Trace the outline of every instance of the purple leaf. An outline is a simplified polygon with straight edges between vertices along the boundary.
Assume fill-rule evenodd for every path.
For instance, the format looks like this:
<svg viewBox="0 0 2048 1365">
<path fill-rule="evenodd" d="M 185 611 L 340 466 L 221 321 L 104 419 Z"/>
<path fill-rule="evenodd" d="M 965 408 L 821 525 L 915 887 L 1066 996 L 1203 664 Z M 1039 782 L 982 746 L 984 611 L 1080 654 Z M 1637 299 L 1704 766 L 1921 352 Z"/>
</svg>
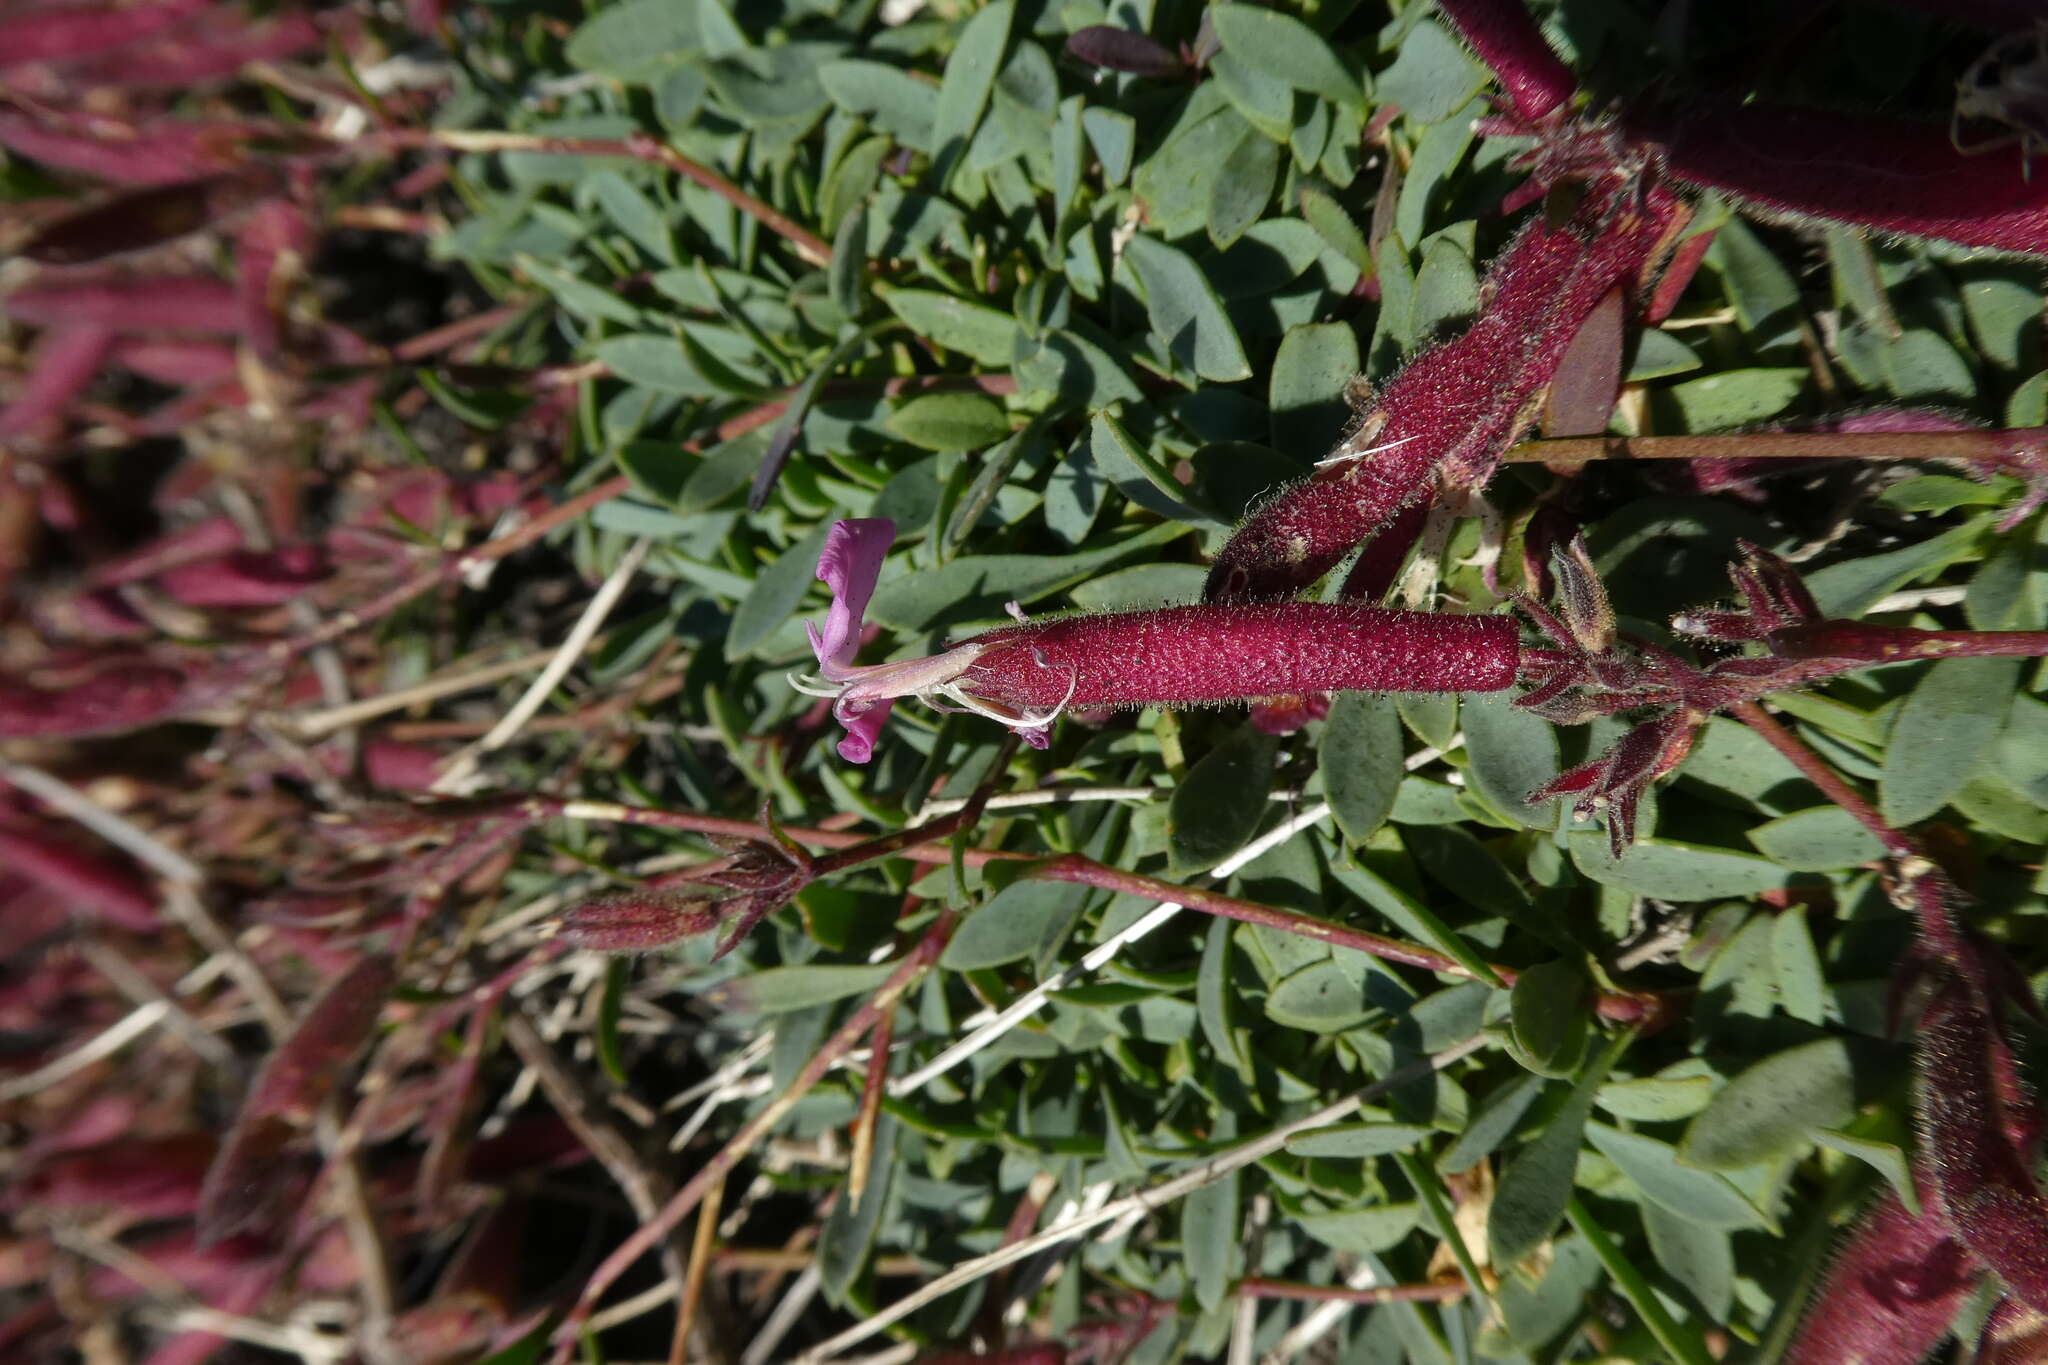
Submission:
<svg viewBox="0 0 2048 1365">
<path fill-rule="evenodd" d="M 1069 35 L 1066 51 L 1078 60 L 1089 65 L 1147 77 L 1170 78 L 1183 74 L 1186 66 L 1176 54 L 1148 36 L 1118 27 L 1097 25 L 1082 28 Z"/>
</svg>

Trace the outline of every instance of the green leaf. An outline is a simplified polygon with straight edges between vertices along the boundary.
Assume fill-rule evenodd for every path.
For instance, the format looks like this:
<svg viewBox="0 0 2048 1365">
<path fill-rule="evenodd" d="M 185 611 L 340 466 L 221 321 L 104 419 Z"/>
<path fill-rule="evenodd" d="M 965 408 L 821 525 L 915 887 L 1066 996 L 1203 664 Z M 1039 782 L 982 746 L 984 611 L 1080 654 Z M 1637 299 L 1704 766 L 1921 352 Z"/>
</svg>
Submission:
<svg viewBox="0 0 2048 1365">
<path fill-rule="evenodd" d="M 1729 1181 L 1716 1173 L 1680 1165 L 1675 1147 L 1640 1134 L 1621 1131 L 1597 1122 L 1587 1124 L 1586 1133 L 1595 1148 L 1610 1159 L 1647 1199 L 1703 1227 L 1731 1229 L 1762 1227 L 1766 1221 Z"/>
<path fill-rule="evenodd" d="M 1463 107 L 1488 78 L 1485 68 L 1474 61 L 1464 46 L 1433 21 L 1425 20 L 1415 25 L 1400 46 L 1393 64 L 1376 78 L 1374 95 L 1377 101 L 1399 105 L 1408 117 L 1424 125 L 1441 122 Z"/>
<path fill-rule="evenodd" d="M 1311 182 L 1301 185 L 1297 195 L 1302 215 L 1324 245 L 1349 261 L 1368 277 L 1376 274 L 1378 268 L 1365 235 L 1335 197 L 1319 186 Z"/>
<path fill-rule="evenodd" d="M 1012 0 L 996 0 L 975 13 L 966 23 L 947 63 L 934 108 L 933 147 L 935 182 L 943 189 L 959 164 L 987 106 L 1008 39 L 1013 9 Z"/>
<path fill-rule="evenodd" d="M 1526 795 L 1552 780 L 1559 771 L 1556 731 L 1551 723 L 1512 703 L 1507 693 L 1465 695 L 1461 702 L 1469 783 L 1491 808 L 1520 823 L 1545 830 L 1556 826 L 1556 802 L 1548 801 L 1530 805 Z"/>
<path fill-rule="evenodd" d="M 679 63 L 690 60 L 700 41 L 697 5 L 687 0 L 627 0 L 594 15 L 580 26 L 565 45 L 564 54 L 571 65 L 621 81 L 647 83 Z"/>
<path fill-rule="evenodd" d="M 1140 235 L 1132 239 L 1124 252 L 1142 284 L 1153 333 L 1169 351 L 1203 378 L 1220 383 L 1249 378 L 1252 372 L 1240 341 L 1212 285 L 1189 255 L 1150 236 Z"/>
<path fill-rule="evenodd" d="M 570 272 L 527 255 L 522 254 L 514 258 L 521 272 L 540 285 L 563 306 L 587 321 L 600 319 L 632 326 L 641 324 L 641 311 L 606 289 L 578 278 Z"/>
<path fill-rule="evenodd" d="M 1420 1220 L 1421 1209 L 1419 1203 L 1407 1202 L 1330 1212 L 1309 1212 L 1294 1215 L 1291 1221 L 1304 1232 L 1336 1250 L 1359 1255 L 1372 1255 L 1390 1249 L 1408 1235 Z"/>
<path fill-rule="evenodd" d="M 1170 525 L 1155 528 L 1069 556 L 1011 555 L 962 556 L 941 567 L 885 579 L 871 600 L 868 619 L 900 630 L 923 630 L 942 621 L 1001 619 L 1006 600 L 1027 604 L 1091 577 L 1119 561 L 1167 543 L 1186 533 L 1186 527 Z"/>
<path fill-rule="evenodd" d="M 1468 1123 L 1465 1130 L 1437 1160 L 1438 1169 L 1445 1174 L 1456 1175 L 1470 1169 L 1500 1146 L 1543 1091 L 1546 1079 L 1531 1072 L 1523 1072 L 1513 1077 L 1490 1094 Z"/>
<path fill-rule="evenodd" d="M 818 79 L 836 105 L 871 120 L 875 126 L 916 151 L 931 152 L 940 90 L 886 63 L 862 59 L 841 59 L 825 63 L 818 71 Z"/>
<path fill-rule="evenodd" d="M 1806 576 L 1806 582 L 1824 616 L 1838 618 L 1859 617 L 1880 599 L 1925 574 L 1931 573 L 1971 554 L 1990 519 L 1988 515 L 1949 530 L 1929 540 L 1915 542 L 1900 549 L 1827 566 Z"/>
<path fill-rule="evenodd" d="M 1340 830 L 1353 843 L 1364 843 L 1386 821 L 1402 778 L 1404 745 L 1399 721 L 1391 702 L 1383 695 L 1343 691 L 1332 698 L 1317 762 L 1327 797 Z"/>
<path fill-rule="evenodd" d="M 594 346 L 594 356 L 622 380 L 647 388 L 694 397 L 726 397 L 724 387 L 707 376 L 677 337 L 646 334 L 628 334 L 605 339 Z"/>
<path fill-rule="evenodd" d="M 1209 13 L 1223 51 L 1296 89 L 1309 91 L 1341 104 L 1363 105 L 1363 88 L 1316 31 L 1290 15 L 1245 4 L 1214 5 Z"/>
<path fill-rule="evenodd" d="M 1352 416 L 1347 393 L 1361 366 L 1357 335 L 1347 323 L 1308 323 L 1291 328 L 1282 338 L 1269 379 L 1269 407 L 1273 446 L 1283 453 L 1319 457 L 1341 437 Z"/>
<path fill-rule="evenodd" d="M 1207 235 L 1220 250 L 1236 242 L 1260 217 L 1270 200 L 1280 169 L 1280 147 L 1260 133 L 1251 130 L 1230 151 L 1211 186 L 1207 215 Z"/>
<path fill-rule="evenodd" d="M 1794 906 L 1779 912 L 1773 921 L 1771 955 L 1776 979 L 1779 1007 L 1792 1017 L 1817 1026 L 1823 1022 L 1826 1014 L 1827 986 L 1804 909 Z"/>
<path fill-rule="evenodd" d="M 1787 332 L 1798 314 L 1799 290 L 1791 275 L 1742 220 L 1731 218 L 1720 226 L 1705 259 L 1720 274 L 1745 332 L 1762 334 L 1750 342 L 1755 347 L 1775 341 L 1777 333 Z"/>
<path fill-rule="evenodd" d="M 1568 841 L 1575 866 L 1594 880 L 1641 895 L 1683 902 L 1752 895 L 1786 886 L 1791 872 L 1767 859 L 1733 851 L 1658 839 L 1639 840 L 1620 860 L 1613 859 L 1605 833 L 1574 833 Z"/>
<path fill-rule="evenodd" d="M 989 367 L 1006 368 L 1010 365 L 1019 330 L 1015 320 L 1007 314 L 987 306 L 935 291 L 912 289 L 892 289 L 882 292 L 884 305 L 918 334 L 946 348 L 962 352 Z"/>
<path fill-rule="evenodd" d="M 898 963 L 884 962 L 864 965 L 833 965 L 813 964 L 773 967 L 711 986 L 701 994 L 711 1008 L 744 1013 L 771 1015 L 802 1010 L 873 990 L 893 973 Z"/>
<path fill-rule="evenodd" d="M 1327 957 L 1304 966 L 1275 983 L 1264 1004 L 1267 1017 L 1286 1028 L 1321 1034 L 1343 1032 L 1356 1026 L 1371 1016 L 1375 1008 L 1368 1002 L 1362 977 L 1357 971 Z"/>
<path fill-rule="evenodd" d="M 1540 1134 L 1505 1163 L 1488 1216 L 1488 1233 L 1494 1266 L 1504 1268 L 1519 1262 L 1551 1236 L 1570 1199 L 1584 1132 L 1594 1093 L 1630 1036 L 1620 1035 L 1589 1063 L 1564 1103 Z"/>
<path fill-rule="evenodd" d="M 969 971 L 992 967 L 1041 954 L 1050 946 L 1054 947 L 1070 933 L 1088 898 L 1088 889 L 1074 884 L 1026 881 L 1009 885 L 968 916 L 945 949 L 940 964 L 951 971 Z"/>
<path fill-rule="evenodd" d="M 1121 111 L 1091 105 L 1084 109 L 1081 117 L 1083 129 L 1100 163 L 1105 181 L 1110 187 L 1121 186 L 1130 173 L 1136 142 L 1136 119 Z"/>
<path fill-rule="evenodd" d="M 1854 1078 L 1846 1045 L 1840 1039 L 1824 1038 L 1774 1054 L 1737 1075 L 1690 1124 L 1678 1149 L 1680 1161 L 1707 1170 L 1734 1170 L 1786 1154 L 1808 1140 L 1814 1128 L 1837 1128 L 1855 1112 Z"/>
<path fill-rule="evenodd" d="M 1553 1078 L 1571 1076 L 1584 1053 L 1590 1022 L 1590 982 L 1579 965 L 1562 960 L 1536 964 L 1519 972 L 1511 993 L 1511 1014 L 1515 1038 L 1526 1065 L 1537 1074 Z"/>
<path fill-rule="evenodd" d="M 1608 1083 L 1596 1093 L 1595 1100 L 1600 1107 L 1620 1118 L 1638 1122 L 1664 1122 L 1691 1117 L 1703 1110 L 1713 1097 L 1715 1086 L 1714 1078 L 1704 1075 L 1656 1076 Z"/>
<path fill-rule="evenodd" d="M 1223 1303 L 1239 1245 L 1238 1227 L 1240 1172 L 1234 1169 L 1227 1176 L 1196 1189 L 1184 1199 L 1181 1212 L 1182 1253 L 1199 1303 L 1208 1311 Z"/>
<path fill-rule="evenodd" d="M 1920 1213 L 1918 1192 L 1906 1154 L 1897 1143 L 1868 1138 L 1845 1131 L 1822 1129 L 1810 1134 L 1817 1145 L 1861 1160 L 1882 1175 L 1906 1208 L 1916 1216 Z"/>
<path fill-rule="evenodd" d="M 1240 726 L 1190 768 L 1169 802 L 1167 821 L 1170 863 L 1176 876 L 1206 870 L 1228 857 L 1252 837 L 1265 813 L 1277 748 L 1277 739 L 1246 723 Z"/>
<path fill-rule="evenodd" d="M 1740 426 L 1774 416 L 1791 403 L 1811 376 L 1804 368 L 1752 368 L 1731 370 L 1673 385 L 1665 394 L 1678 412 L 1682 429 L 1691 432 L 1707 432 Z"/>
<path fill-rule="evenodd" d="M 1888 388 L 1902 400 L 1928 402 L 1970 402 L 1976 397 L 1976 379 L 1961 354 L 1938 333 L 1930 329 L 1918 328 L 1908 330 L 1885 346 L 1884 361 Z"/>
<path fill-rule="evenodd" d="M 761 570 L 754 579 L 752 587 L 736 608 L 725 638 L 725 656 L 731 660 L 746 658 L 794 613 L 813 581 L 829 527 L 821 523 L 814 531 Z"/>
<path fill-rule="evenodd" d="M 902 404 L 889 417 L 887 426 L 904 440 L 925 449 L 937 451 L 969 451 L 983 449 L 1011 435 L 1010 422 L 1001 405 L 983 394 L 970 392 L 943 392 L 920 395 Z"/>
<path fill-rule="evenodd" d="M 1076 607 L 1091 611 L 1120 610 L 1155 607 L 1198 600 L 1207 575 L 1199 566 L 1174 563 L 1137 565 L 1110 573 L 1078 586 L 1068 596 Z"/>
<path fill-rule="evenodd" d="M 1705 1227 L 1654 1202 L 1642 1205 L 1643 1222 L 1653 1255 L 1664 1271 L 1700 1305 L 1712 1322 L 1726 1322 L 1733 1304 L 1735 1264 L 1730 1238 L 1725 1231 Z"/>
<path fill-rule="evenodd" d="M 1767 858 L 1796 871 L 1830 871 L 1853 867 L 1879 859 L 1885 854 L 1881 842 L 1842 807 L 1831 805 L 1795 812 L 1764 823 L 1749 831 L 1747 837 Z"/>
<path fill-rule="evenodd" d="M 1092 421 L 1089 448 L 1094 465 L 1129 501 L 1172 520 L 1186 522 L 1214 522 L 1220 519 L 1186 499 L 1187 491 L 1135 441 L 1115 417 L 1102 412 Z"/>
<path fill-rule="evenodd" d="M 1880 809 L 1886 820 L 1895 826 L 1914 823 L 1939 811 L 1971 778 L 1988 757 L 2005 722 L 2023 661 L 2009 658 L 1952 658 L 1935 661 L 1897 712 L 1889 734 L 1880 786 Z"/>
<path fill-rule="evenodd" d="M 902 1128 L 899 1121 L 885 1113 L 876 1124 L 867 1182 L 858 1202 L 846 1194 L 836 1200 L 819 1234 L 816 1261 L 820 1282 L 831 1302 L 843 1304 L 870 1257 L 890 1201 L 891 1187 L 898 1169 L 897 1140 Z"/>
<path fill-rule="evenodd" d="M 672 267 L 680 264 L 669 220 L 657 206 L 621 174 L 613 171 L 601 171 L 585 179 L 578 191 L 586 190 L 593 196 L 606 219 L 623 231 L 656 260 Z"/>
<path fill-rule="evenodd" d="M 1304 1131 L 1288 1139 L 1286 1146 L 1288 1153 L 1304 1157 L 1350 1159 L 1365 1159 L 1407 1150 L 1432 1135 L 1435 1130 L 1423 1125 L 1376 1122 L 1362 1122 L 1336 1125 Z"/>
</svg>

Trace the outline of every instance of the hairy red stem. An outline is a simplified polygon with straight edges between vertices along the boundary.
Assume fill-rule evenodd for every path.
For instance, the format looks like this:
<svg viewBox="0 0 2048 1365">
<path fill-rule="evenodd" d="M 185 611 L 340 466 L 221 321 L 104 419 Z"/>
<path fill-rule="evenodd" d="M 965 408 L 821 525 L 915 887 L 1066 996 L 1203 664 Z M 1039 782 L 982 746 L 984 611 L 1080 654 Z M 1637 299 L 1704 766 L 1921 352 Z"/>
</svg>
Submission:
<svg viewBox="0 0 2048 1365">
<path fill-rule="evenodd" d="M 1074 617 L 992 631 L 965 643 L 981 650 L 961 682 L 969 693 L 1020 710 L 1045 710 L 1065 704 L 1083 706 L 1188 705 L 1320 691 L 1498 691 L 1514 684 L 1519 660 L 1518 628 L 1510 617 L 1394 611 L 1362 606 L 1300 603 L 1210 604 Z"/>
</svg>

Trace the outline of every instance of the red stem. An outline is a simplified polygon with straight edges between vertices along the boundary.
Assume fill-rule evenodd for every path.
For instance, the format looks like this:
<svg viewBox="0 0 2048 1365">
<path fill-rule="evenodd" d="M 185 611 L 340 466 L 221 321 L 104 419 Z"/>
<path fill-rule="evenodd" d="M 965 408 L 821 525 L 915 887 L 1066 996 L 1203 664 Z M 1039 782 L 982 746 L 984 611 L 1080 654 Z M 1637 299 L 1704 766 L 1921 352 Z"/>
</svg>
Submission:
<svg viewBox="0 0 2048 1365">
<path fill-rule="evenodd" d="M 1772 634 L 1768 641 L 1774 653 L 1789 659 L 1851 659 L 1873 663 L 1954 657 L 2037 657 L 2048 654 L 2048 631 L 1929 630 L 1837 620 L 1789 628 Z"/>
</svg>

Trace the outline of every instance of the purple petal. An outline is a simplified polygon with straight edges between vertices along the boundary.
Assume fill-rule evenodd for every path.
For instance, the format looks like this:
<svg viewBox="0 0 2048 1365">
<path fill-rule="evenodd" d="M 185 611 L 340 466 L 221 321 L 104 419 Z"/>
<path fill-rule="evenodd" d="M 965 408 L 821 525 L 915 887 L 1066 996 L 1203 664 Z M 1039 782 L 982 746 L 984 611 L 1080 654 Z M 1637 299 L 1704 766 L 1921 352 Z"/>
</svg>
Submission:
<svg viewBox="0 0 2048 1365">
<path fill-rule="evenodd" d="M 840 756 L 851 763 L 864 764 L 870 760 L 876 739 L 885 725 L 893 705 L 893 699 L 857 704 L 861 709 L 854 710 L 852 704 L 834 707 L 834 713 L 848 732 L 837 746 Z"/>
<path fill-rule="evenodd" d="M 1041 726 L 1028 728 L 1020 727 L 1014 731 L 1026 744 L 1035 749 L 1042 750 L 1049 748 L 1049 727 Z"/>
<path fill-rule="evenodd" d="M 834 598 L 822 632 L 806 624 L 812 647 L 822 667 L 849 665 L 856 650 L 864 613 L 895 532 L 894 522 L 886 518 L 839 519 L 832 527 L 819 560 L 816 576 L 832 590 Z"/>
</svg>

